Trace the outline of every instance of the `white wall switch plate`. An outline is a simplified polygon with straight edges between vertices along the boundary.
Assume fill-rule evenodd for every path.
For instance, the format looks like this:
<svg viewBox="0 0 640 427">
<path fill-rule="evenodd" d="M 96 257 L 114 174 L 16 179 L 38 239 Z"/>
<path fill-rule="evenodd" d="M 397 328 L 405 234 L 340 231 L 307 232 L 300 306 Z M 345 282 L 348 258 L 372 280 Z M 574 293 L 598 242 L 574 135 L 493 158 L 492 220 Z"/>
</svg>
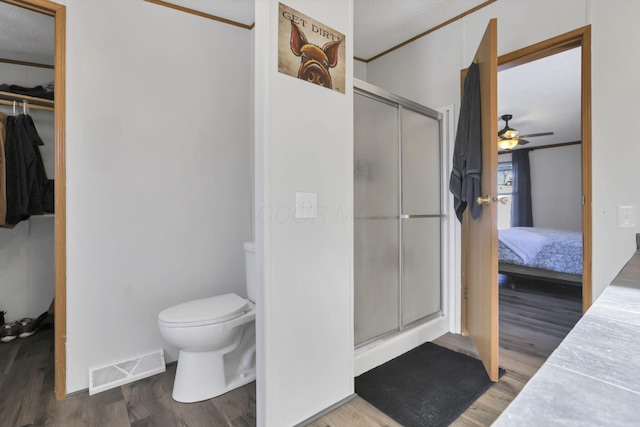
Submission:
<svg viewBox="0 0 640 427">
<path fill-rule="evenodd" d="M 636 226 L 636 206 L 631 205 L 626 206 L 618 205 L 618 227 L 623 228 L 632 228 Z"/>
<path fill-rule="evenodd" d="M 317 218 L 317 193 L 308 193 L 296 192 L 295 219 L 302 219 Z"/>
</svg>

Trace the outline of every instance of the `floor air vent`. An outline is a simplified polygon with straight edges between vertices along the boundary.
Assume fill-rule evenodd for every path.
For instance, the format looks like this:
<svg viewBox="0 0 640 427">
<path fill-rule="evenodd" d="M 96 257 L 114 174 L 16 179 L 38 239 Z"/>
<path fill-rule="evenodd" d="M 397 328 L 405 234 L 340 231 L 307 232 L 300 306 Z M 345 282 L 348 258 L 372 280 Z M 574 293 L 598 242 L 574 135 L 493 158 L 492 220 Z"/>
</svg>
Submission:
<svg viewBox="0 0 640 427">
<path fill-rule="evenodd" d="M 159 350 L 154 352 L 110 365 L 89 370 L 89 394 L 91 395 L 113 388 L 166 371 L 163 351 Z"/>
</svg>

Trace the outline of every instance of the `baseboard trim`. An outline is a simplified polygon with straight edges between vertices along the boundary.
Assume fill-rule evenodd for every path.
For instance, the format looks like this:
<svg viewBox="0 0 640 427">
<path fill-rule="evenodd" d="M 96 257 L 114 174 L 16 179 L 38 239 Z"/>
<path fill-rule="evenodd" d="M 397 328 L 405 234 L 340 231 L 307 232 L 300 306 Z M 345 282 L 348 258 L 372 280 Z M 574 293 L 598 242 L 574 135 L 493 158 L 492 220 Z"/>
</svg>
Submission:
<svg viewBox="0 0 640 427">
<path fill-rule="evenodd" d="M 358 395 L 354 393 L 328 407 L 322 411 L 303 421 L 295 425 L 294 427 L 303 427 L 308 425 L 312 423 L 341 406 L 354 399 Z"/>
</svg>

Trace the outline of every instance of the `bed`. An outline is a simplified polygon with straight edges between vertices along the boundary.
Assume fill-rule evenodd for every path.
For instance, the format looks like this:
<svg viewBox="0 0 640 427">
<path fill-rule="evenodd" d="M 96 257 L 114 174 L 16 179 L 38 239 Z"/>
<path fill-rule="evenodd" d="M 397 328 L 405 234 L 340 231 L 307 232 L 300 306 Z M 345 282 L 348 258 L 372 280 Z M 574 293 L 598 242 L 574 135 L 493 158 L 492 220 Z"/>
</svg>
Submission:
<svg viewBox="0 0 640 427">
<path fill-rule="evenodd" d="M 582 286 L 582 236 L 580 232 L 530 227 L 513 227 L 506 229 L 499 230 L 498 248 L 499 272 L 508 276 L 539 279 L 547 281 Z"/>
</svg>

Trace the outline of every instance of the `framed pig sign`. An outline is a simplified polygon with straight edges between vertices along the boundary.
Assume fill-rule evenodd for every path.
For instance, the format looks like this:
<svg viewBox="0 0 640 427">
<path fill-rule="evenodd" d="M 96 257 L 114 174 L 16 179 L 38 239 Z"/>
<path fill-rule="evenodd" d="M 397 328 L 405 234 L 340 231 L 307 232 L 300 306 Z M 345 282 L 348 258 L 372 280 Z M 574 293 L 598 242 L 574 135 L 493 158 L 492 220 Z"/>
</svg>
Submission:
<svg viewBox="0 0 640 427">
<path fill-rule="evenodd" d="M 280 72 L 341 93 L 345 93 L 345 38 L 343 34 L 281 3 L 279 8 L 278 63 L 278 71 Z"/>
</svg>

